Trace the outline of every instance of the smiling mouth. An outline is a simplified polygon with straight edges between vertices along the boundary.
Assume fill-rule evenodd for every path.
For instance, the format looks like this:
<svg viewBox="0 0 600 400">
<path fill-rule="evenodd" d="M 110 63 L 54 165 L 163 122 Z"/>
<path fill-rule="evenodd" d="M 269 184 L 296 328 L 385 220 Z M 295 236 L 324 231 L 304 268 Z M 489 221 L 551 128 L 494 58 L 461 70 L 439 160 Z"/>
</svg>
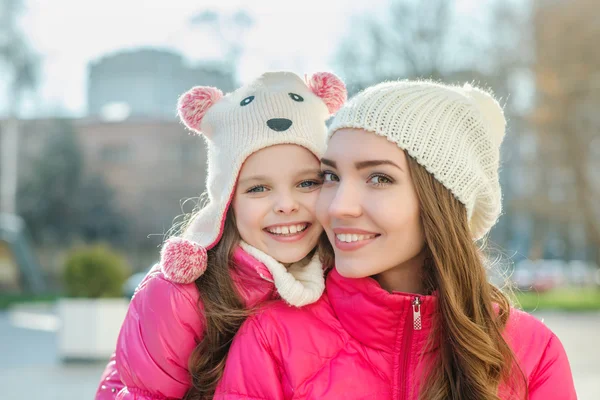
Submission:
<svg viewBox="0 0 600 400">
<path fill-rule="evenodd" d="M 340 241 L 340 242 L 349 243 L 357 242 L 372 239 L 380 235 L 376 234 L 336 234 L 336 239 Z"/>
<path fill-rule="evenodd" d="M 283 225 L 265 228 L 264 230 L 271 234 L 278 236 L 292 236 L 304 232 L 311 225 L 307 223 L 300 223 L 302 224 Z"/>
</svg>

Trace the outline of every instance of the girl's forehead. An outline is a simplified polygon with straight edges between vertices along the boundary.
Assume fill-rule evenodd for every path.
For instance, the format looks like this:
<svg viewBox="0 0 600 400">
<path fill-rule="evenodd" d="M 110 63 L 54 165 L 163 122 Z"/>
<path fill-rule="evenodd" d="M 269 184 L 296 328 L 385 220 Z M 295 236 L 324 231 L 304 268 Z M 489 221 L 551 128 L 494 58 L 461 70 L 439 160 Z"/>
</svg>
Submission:
<svg viewBox="0 0 600 400">
<path fill-rule="evenodd" d="M 261 169 L 275 173 L 279 171 L 287 171 L 300 169 L 319 164 L 319 159 L 309 150 L 302 146 L 294 144 L 280 144 L 266 147 L 257 151 L 249 156 L 244 163 L 242 167 L 242 172 L 245 170 L 252 170 Z"/>
</svg>

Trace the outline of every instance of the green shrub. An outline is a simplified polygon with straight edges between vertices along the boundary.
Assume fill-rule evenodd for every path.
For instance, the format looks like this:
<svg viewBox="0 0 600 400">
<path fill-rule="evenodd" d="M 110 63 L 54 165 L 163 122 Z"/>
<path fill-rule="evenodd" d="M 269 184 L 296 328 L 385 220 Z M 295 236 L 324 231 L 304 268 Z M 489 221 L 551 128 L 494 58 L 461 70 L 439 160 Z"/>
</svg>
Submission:
<svg viewBox="0 0 600 400">
<path fill-rule="evenodd" d="M 515 292 L 516 302 L 522 309 L 527 311 L 546 310 L 581 311 L 596 311 L 600 310 L 600 289 L 592 287 L 585 288 L 569 287 L 557 288 L 545 292 L 527 291 Z"/>
<path fill-rule="evenodd" d="M 71 297 L 97 298 L 116 297 L 122 296 L 122 287 L 128 275 L 129 269 L 124 259 L 106 246 L 94 246 L 75 250 L 68 255 L 64 271 L 64 282 L 67 295 Z"/>
</svg>

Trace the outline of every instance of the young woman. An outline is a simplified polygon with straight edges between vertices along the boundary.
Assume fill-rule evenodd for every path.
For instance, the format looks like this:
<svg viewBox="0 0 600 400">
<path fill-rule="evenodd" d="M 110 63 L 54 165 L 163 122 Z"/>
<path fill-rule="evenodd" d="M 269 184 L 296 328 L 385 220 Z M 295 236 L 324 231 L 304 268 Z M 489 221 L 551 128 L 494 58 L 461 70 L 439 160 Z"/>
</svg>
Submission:
<svg viewBox="0 0 600 400">
<path fill-rule="evenodd" d="M 327 151 L 321 161 L 324 182 L 317 205 L 317 215 L 334 247 L 336 268 L 328 275 L 325 294 L 318 302 L 298 310 L 276 302 L 245 322 L 232 346 L 215 399 L 411 399 L 432 400 L 533 399 L 576 399 L 569 363 L 560 341 L 542 322 L 510 306 L 504 294 L 486 280 L 486 260 L 477 245 L 495 223 L 501 212 L 501 192 L 498 178 L 499 152 L 505 131 L 503 111 L 490 94 L 471 86 L 457 87 L 427 82 L 400 81 L 378 84 L 357 95 L 334 117 Z"/>
</svg>

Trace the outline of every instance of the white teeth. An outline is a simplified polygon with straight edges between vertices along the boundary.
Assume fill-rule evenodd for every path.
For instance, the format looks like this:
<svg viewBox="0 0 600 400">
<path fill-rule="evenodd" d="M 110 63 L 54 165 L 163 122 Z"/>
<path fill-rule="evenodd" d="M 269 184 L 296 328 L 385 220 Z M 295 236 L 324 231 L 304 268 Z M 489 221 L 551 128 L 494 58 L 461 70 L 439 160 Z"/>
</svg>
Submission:
<svg viewBox="0 0 600 400">
<path fill-rule="evenodd" d="M 286 235 L 298 233 L 303 231 L 308 228 L 308 224 L 296 224 L 298 225 L 280 226 L 266 229 L 271 233 L 281 235 Z"/>
<path fill-rule="evenodd" d="M 337 234 L 336 236 L 339 241 L 348 243 L 371 239 L 375 237 L 377 235 L 373 234 L 368 235 L 358 234 Z"/>
</svg>

